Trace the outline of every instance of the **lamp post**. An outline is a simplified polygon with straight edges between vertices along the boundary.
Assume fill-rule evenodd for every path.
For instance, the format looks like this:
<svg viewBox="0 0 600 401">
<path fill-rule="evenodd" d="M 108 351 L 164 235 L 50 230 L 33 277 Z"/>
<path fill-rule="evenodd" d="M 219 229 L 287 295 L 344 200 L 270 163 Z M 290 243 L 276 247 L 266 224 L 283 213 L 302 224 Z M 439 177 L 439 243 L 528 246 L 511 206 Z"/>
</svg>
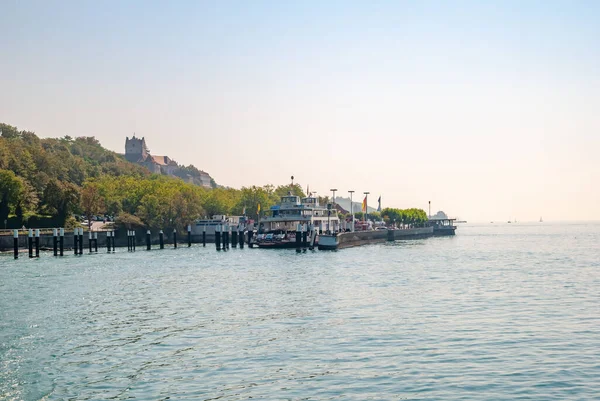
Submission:
<svg viewBox="0 0 600 401">
<path fill-rule="evenodd" d="M 427 202 L 429 203 L 429 220 L 431 217 L 431 201 Z"/>
<path fill-rule="evenodd" d="M 328 217 L 327 230 L 327 234 L 331 234 L 330 220 L 332 205 L 331 203 L 328 203 L 327 207 L 328 211 Z"/>
<path fill-rule="evenodd" d="M 353 204 L 353 193 L 356 191 L 352 190 L 349 190 L 351 201 L 350 207 L 351 219 L 352 217 L 351 226 L 351 231 L 354 232 L 354 223 Z"/>
<path fill-rule="evenodd" d="M 337 190 L 336 188 L 333 188 L 329 190 L 333 191 L 332 192 L 332 206 L 333 210 L 337 213 L 337 210 L 335 206 L 336 204 L 335 198 L 335 194 Z M 332 212 L 328 213 L 331 214 L 331 213 Z"/>
<path fill-rule="evenodd" d="M 364 221 L 366 222 L 368 221 L 367 216 L 368 218 L 368 204 L 367 200 L 368 198 L 368 194 L 370 194 L 370 192 L 364 192 L 365 196 L 365 204 Z"/>
</svg>

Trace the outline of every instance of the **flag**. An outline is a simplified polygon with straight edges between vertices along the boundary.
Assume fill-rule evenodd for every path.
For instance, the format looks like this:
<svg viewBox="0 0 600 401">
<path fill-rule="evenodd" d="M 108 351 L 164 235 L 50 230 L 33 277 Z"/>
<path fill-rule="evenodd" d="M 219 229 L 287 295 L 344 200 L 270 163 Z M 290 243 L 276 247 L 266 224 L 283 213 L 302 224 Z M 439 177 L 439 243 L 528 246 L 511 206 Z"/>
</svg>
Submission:
<svg viewBox="0 0 600 401">
<path fill-rule="evenodd" d="M 261 209 L 260 203 L 258 203 L 257 208 L 257 214 L 259 214 Z"/>
<path fill-rule="evenodd" d="M 362 203 L 362 212 L 366 212 L 367 210 L 367 197 L 366 195 Z"/>
<path fill-rule="evenodd" d="M 381 212 L 381 195 L 378 200 L 378 207 L 377 211 L 380 212 Z"/>
</svg>

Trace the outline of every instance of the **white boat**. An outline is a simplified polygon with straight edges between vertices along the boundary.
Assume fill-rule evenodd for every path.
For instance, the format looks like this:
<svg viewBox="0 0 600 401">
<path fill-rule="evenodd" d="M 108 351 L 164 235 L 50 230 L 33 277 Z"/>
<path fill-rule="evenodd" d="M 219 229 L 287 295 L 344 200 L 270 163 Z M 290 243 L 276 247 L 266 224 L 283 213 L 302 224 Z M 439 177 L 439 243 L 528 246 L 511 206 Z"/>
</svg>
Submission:
<svg viewBox="0 0 600 401">
<path fill-rule="evenodd" d="M 296 234 L 299 224 L 304 232 L 308 232 L 313 228 L 317 233 L 328 232 L 338 232 L 340 229 L 340 222 L 337 215 L 337 211 L 330 203 L 326 206 L 321 206 L 316 197 L 310 196 L 302 198 L 298 196 L 290 194 L 282 196 L 279 205 L 272 206 L 270 209 L 270 215 L 260 219 L 258 226 L 258 234 L 255 240 L 255 244 L 262 248 L 290 248 L 295 247 L 296 241 Z"/>
</svg>

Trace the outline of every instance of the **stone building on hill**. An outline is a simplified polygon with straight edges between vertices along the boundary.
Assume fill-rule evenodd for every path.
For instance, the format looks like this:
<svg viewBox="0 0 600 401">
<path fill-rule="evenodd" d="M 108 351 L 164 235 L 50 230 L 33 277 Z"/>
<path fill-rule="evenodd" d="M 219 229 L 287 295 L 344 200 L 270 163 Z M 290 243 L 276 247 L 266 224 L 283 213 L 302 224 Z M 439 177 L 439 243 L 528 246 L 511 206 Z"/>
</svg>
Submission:
<svg viewBox="0 0 600 401">
<path fill-rule="evenodd" d="M 209 174 L 203 171 L 195 169 L 190 173 L 191 169 L 178 165 L 177 162 L 171 159 L 167 156 L 155 156 L 151 154 L 146 144 L 144 137 L 136 138 L 134 134 L 133 138 L 126 137 L 125 150 L 125 157 L 127 161 L 141 165 L 149 169 L 152 173 L 172 176 L 181 178 L 187 182 L 210 188 L 212 187 L 211 182 L 212 180 Z"/>
</svg>

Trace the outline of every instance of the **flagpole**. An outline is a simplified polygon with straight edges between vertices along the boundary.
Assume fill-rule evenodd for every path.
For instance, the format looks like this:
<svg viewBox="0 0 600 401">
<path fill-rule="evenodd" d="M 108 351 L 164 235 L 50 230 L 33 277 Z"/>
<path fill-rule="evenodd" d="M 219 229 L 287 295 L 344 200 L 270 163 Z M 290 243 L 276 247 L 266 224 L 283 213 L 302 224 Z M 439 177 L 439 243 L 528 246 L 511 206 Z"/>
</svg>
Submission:
<svg viewBox="0 0 600 401">
<path fill-rule="evenodd" d="M 370 192 L 364 192 L 365 196 L 365 211 L 363 217 L 365 222 L 367 222 L 368 210 L 368 194 L 370 194 Z"/>
<path fill-rule="evenodd" d="M 353 205 L 353 198 L 352 196 L 355 191 L 353 190 L 349 190 L 351 203 L 350 204 L 350 211 L 352 220 L 351 221 L 352 226 L 351 227 L 351 231 L 354 232 L 354 222 Z"/>
</svg>

